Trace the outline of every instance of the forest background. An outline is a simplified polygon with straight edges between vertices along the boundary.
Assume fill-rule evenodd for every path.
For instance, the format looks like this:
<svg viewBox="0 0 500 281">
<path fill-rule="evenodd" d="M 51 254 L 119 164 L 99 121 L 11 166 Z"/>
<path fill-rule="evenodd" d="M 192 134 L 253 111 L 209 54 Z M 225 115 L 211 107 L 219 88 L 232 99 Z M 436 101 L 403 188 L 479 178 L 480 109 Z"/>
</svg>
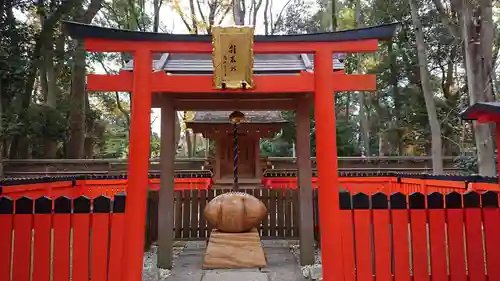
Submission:
<svg viewBox="0 0 500 281">
<path fill-rule="evenodd" d="M 495 156 L 496 150 L 491 126 L 460 121 L 460 112 L 474 102 L 495 101 L 500 88 L 498 65 L 500 18 L 500 1 L 485 0 L 317 0 L 197 0 L 0 0 L 0 156 L 5 159 L 49 158 L 127 158 L 130 117 L 130 93 L 115 92 L 87 93 L 85 85 L 85 74 L 89 72 L 116 73 L 130 58 L 123 54 L 114 53 L 98 54 L 84 52 L 82 42 L 67 37 L 62 33 L 61 20 L 68 20 L 107 27 L 156 32 L 206 34 L 214 24 L 255 24 L 257 34 L 299 34 L 350 29 L 400 21 L 401 28 L 392 41 L 381 43 L 378 54 L 348 55 L 345 61 L 347 73 L 377 73 L 377 92 L 335 92 L 338 156 L 432 156 L 434 174 L 443 172 L 442 156 L 469 156 L 457 158 L 457 165 L 487 176 L 496 175 Z M 211 148 L 210 143 L 186 129 L 183 121 L 193 118 L 193 112 L 177 112 L 178 155 L 188 157 L 205 157 Z M 294 156 L 294 112 L 282 112 L 283 116 L 292 122 L 273 139 L 261 141 L 261 148 L 265 156 Z M 150 157 L 159 157 L 159 114 L 153 111 Z M 316 154 L 314 120 L 311 115 L 312 156 Z"/>
</svg>

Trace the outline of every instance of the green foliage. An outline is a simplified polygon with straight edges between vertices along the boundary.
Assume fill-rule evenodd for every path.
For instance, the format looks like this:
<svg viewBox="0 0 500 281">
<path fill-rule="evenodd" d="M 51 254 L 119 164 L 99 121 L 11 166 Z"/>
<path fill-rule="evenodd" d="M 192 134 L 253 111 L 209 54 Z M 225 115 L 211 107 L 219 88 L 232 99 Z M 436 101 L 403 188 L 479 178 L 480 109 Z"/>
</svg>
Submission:
<svg viewBox="0 0 500 281">
<path fill-rule="evenodd" d="M 28 131 L 31 138 L 51 139 L 55 140 L 64 138 L 66 133 L 67 121 L 65 114 L 60 110 L 41 105 L 34 105 L 29 108 L 27 113 L 30 125 Z"/>
<path fill-rule="evenodd" d="M 69 38 L 60 37 L 59 24 L 54 25 L 51 45 L 54 51 L 58 97 L 55 108 L 47 106 L 40 81 L 40 64 L 34 52 L 41 30 L 36 2 L 24 1 L 7 1 L 12 8 L 7 7 L 0 16 L 0 93 L 2 126 L 0 131 L 4 145 L 14 151 L 19 145 L 21 139 L 28 142 L 26 157 L 41 157 L 45 155 L 46 140 L 56 142 L 57 156 L 64 157 L 66 144 L 70 136 L 69 109 L 71 102 L 71 71 L 74 42 Z M 427 112 L 421 88 L 421 82 L 415 45 L 415 31 L 412 23 L 407 1 L 372 0 L 361 2 L 362 25 L 367 26 L 399 21 L 402 27 L 391 42 L 381 42 L 378 53 L 353 56 L 348 53 L 345 61 L 347 73 L 372 73 L 377 75 L 377 91 L 363 94 L 370 136 L 369 149 L 372 155 L 430 155 L 430 136 Z M 431 84 L 443 133 L 444 154 L 449 155 L 463 155 L 468 152 L 474 152 L 474 140 L 471 136 L 472 130 L 461 122 L 459 114 L 470 102 L 467 92 L 462 51 L 463 42 L 452 37 L 431 0 L 421 0 L 419 12 L 424 29 Z M 127 157 L 129 148 L 130 98 L 129 93 L 94 93 L 88 97 L 88 106 L 85 111 L 86 138 L 95 140 L 93 154 L 86 157 L 119 158 Z M 273 34 L 302 34 L 328 30 L 332 20 L 330 13 L 331 4 L 292 0 L 280 16 L 274 14 L 270 25 Z M 337 142 L 339 156 L 352 156 L 361 154 L 360 102 L 355 92 L 335 93 L 336 122 Z M 91 23 L 108 27 L 147 31 L 152 29 L 153 15 L 145 8 L 151 1 L 110 0 L 104 2 L 97 16 Z M 262 154 L 266 156 L 292 156 L 295 136 L 295 112 L 282 112 L 283 117 L 290 122 L 274 139 L 261 141 Z M 88 53 L 86 59 L 90 70 L 117 73 L 132 54 L 107 53 L 103 54 Z M 334 2 L 338 30 L 357 27 L 355 6 L 356 1 L 339 0 Z M 68 1 L 46 1 L 42 11 L 48 16 L 52 15 Z M 89 1 L 77 2 L 61 18 L 74 19 L 76 10 L 87 7 Z M 311 149 L 312 156 L 316 154 L 314 113 L 311 109 L 310 127 Z M 151 134 L 151 157 L 159 156 L 159 136 Z M 470 161 L 461 160 L 456 164 L 475 172 L 475 161 L 472 157 Z M 498 3 L 494 3 L 495 29 L 499 30 L 498 17 L 500 7 Z M 500 80 L 497 71 L 491 74 L 495 88 L 500 89 Z M 199 146 L 194 153 L 198 156 L 205 156 L 205 147 Z M 34 64 L 38 71 L 33 75 L 30 70 Z M 446 8 L 452 3 L 444 0 Z M 498 50 L 499 44 L 492 48 Z"/>
<path fill-rule="evenodd" d="M 110 125 L 112 126 L 107 126 L 104 136 L 104 140 L 105 140 L 102 151 L 101 150 L 100 158 L 126 158 L 128 154 L 128 143 L 129 145 L 128 137 L 129 139 L 128 131 L 122 127 L 118 126 L 114 126 Z"/>
</svg>

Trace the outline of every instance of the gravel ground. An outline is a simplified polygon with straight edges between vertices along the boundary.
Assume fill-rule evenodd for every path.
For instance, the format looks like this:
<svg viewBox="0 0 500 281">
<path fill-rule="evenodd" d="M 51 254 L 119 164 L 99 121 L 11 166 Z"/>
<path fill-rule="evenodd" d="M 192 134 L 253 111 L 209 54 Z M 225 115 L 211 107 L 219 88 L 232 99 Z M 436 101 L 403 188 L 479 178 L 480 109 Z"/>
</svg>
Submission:
<svg viewBox="0 0 500 281">
<path fill-rule="evenodd" d="M 316 270 L 321 270 L 321 262 L 322 264 L 321 257 L 321 250 L 316 248 L 315 253 L 315 260 L 314 264 L 310 265 L 301 266 L 301 270 L 304 277 L 309 278 L 311 270 L 318 271 Z M 294 256 L 298 264 L 299 263 L 300 265 L 300 246 L 297 244 L 290 246 L 290 250 Z"/>
<path fill-rule="evenodd" d="M 171 271 L 168 269 L 161 269 L 157 268 L 157 246 L 152 246 L 150 250 L 144 254 L 143 265 L 143 276 L 142 281 L 164 281 L 171 275 Z M 175 262 L 180 253 L 184 250 L 184 246 L 178 246 L 173 248 L 173 266 L 175 266 Z"/>
</svg>

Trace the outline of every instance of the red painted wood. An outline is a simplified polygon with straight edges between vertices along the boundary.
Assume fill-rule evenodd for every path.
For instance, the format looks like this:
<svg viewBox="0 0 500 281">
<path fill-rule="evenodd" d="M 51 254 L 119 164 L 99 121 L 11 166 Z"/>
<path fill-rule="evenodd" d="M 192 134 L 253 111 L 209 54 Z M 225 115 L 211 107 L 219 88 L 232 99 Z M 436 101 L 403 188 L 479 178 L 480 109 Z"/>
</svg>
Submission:
<svg viewBox="0 0 500 281">
<path fill-rule="evenodd" d="M 0 250 L 0 267 L 0 280 L 9 280 L 11 272 L 11 257 L 13 226 L 13 215 L 9 214 L 0 214 Z"/>
<path fill-rule="evenodd" d="M 428 247 L 426 223 L 426 217 L 427 215 L 426 210 L 422 210 L 412 209 L 410 212 L 410 218 L 411 224 L 410 228 L 411 232 L 412 257 L 413 280 L 416 281 L 429 281 L 429 273 L 428 269 L 429 265 L 428 256 Z"/>
<path fill-rule="evenodd" d="M 389 210 L 372 210 L 373 222 L 374 245 L 375 257 L 375 264 L 376 280 L 392 280 L 391 266 L 391 262 L 390 219 L 390 215 Z"/>
<path fill-rule="evenodd" d="M 332 281 L 342 275 L 342 254 L 337 247 L 342 241 L 341 233 L 338 231 L 339 227 L 339 219 L 341 211 L 339 207 L 339 187 L 336 139 L 336 131 L 331 128 L 336 128 L 335 111 L 335 102 L 333 94 L 332 86 L 330 82 L 332 69 L 332 51 L 325 48 L 317 51 L 315 54 L 315 82 L 314 105 L 314 112 L 316 123 L 316 135 L 317 165 L 321 188 L 319 190 L 319 213 L 321 229 L 321 241 L 323 272 L 324 281 Z"/>
<path fill-rule="evenodd" d="M 133 52 L 139 50 L 149 50 L 154 52 L 173 53 L 213 53 L 213 47 L 211 42 L 186 42 L 134 41 L 112 40 L 93 38 L 85 38 L 85 49 L 90 52 Z M 302 53 L 312 53 L 320 49 L 325 50 L 330 53 L 374 52 L 378 50 L 378 40 L 374 39 L 368 39 L 366 40 L 332 42 L 273 42 L 255 42 L 253 48 L 254 53 L 268 53 L 272 54 L 283 53 L 289 53 L 293 54 Z"/>
<path fill-rule="evenodd" d="M 90 237 L 90 214 L 81 213 L 73 214 L 72 221 L 73 234 L 72 249 L 72 281 L 89 281 L 90 277 L 89 272 L 89 254 L 90 247 L 89 243 Z"/>
<path fill-rule="evenodd" d="M 355 235 L 356 255 L 356 269 L 357 281 L 373 281 L 373 269 L 372 252 L 371 229 L 371 215 L 370 210 L 354 210 L 354 231 Z"/>
<path fill-rule="evenodd" d="M 70 276 L 70 246 L 71 224 L 71 214 L 54 214 L 53 219 L 54 244 L 53 247 L 53 272 L 58 273 L 53 275 L 53 281 L 68 281 Z"/>
<path fill-rule="evenodd" d="M 500 280 L 500 241 L 499 237 L 500 231 L 500 209 L 496 208 L 484 208 L 483 211 L 484 233 L 485 237 L 486 257 L 487 271 L 489 280 Z"/>
<path fill-rule="evenodd" d="M 17 281 L 30 281 L 31 274 L 31 254 L 32 232 L 33 214 L 15 214 L 14 217 L 14 243 L 12 276 L 12 280 Z"/>
<path fill-rule="evenodd" d="M 33 276 L 32 281 L 50 281 L 50 272 L 51 250 L 51 242 L 52 220 L 52 214 L 34 214 L 34 243 Z"/>
<path fill-rule="evenodd" d="M 485 260 L 483 245 L 482 226 L 482 212 L 480 208 L 466 208 L 464 212 L 465 212 L 465 226 L 467 254 L 468 269 L 468 273 L 469 281 L 486 281 L 485 268 L 484 262 Z"/>
<path fill-rule="evenodd" d="M 301 93 L 314 91 L 314 75 L 304 72 L 299 75 L 271 76 L 255 76 L 254 78 L 256 87 L 254 89 L 238 90 L 237 89 L 225 90 L 224 93 L 237 95 L 243 93 L 247 94 L 254 93 Z M 162 72 L 156 72 L 152 74 L 152 81 L 151 88 L 153 92 L 172 93 L 203 93 L 208 95 L 216 93 L 220 91 L 213 87 L 213 80 L 212 76 L 170 76 L 166 75 Z M 131 92 L 133 88 L 133 73 L 129 71 L 123 71 L 118 74 L 89 74 L 87 78 L 89 91 L 124 91 Z M 366 75 L 354 74 L 332 74 L 331 79 L 331 86 L 333 91 L 342 91 L 361 90 L 370 91 L 376 89 L 376 76 L 367 74 Z M 186 87 L 187 83 L 191 86 Z"/>
<path fill-rule="evenodd" d="M 355 260 L 354 247 L 353 218 L 353 214 L 351 210 L 341 210 L 340 215 L 340 229 L 342 233 L 342 241 L 343 271 L 344 281 L 355 281 L 356 279 Z"/>
<path fill-rule="evenodd" d="M 127 271 L 126 275 L 122 276 L 124 281 L 136 281 L 142 278 L 143 257 L 144 239 L 145 241 L 144 229 L 146 214 L 146 209 L 147 193 L 149 181 L 148 177 L 149 167 L 150 133 L 151 87 L 150 89 L 152 55 L 150 49 L 144 48 L 134 52 L 134 75 L 133 82 L 134 84 L 131 104 L 133 112 L 130 125 L 130 141 L 128 175 L 128 182 L 127 197 L 132 199 L 127 201 L 125 213 L 127 224 L 125 232 L 125 238 L 123 246 L 123 259 L 124 267 Z"/>
<path fill-rule="evenodd" d="M 447 269 L 447 254 L 445 224 L 445 209 L 432 209 L 428 211 L 429 223 L 429 234 L 431 269 L 431 273 L 433 280 L 447 280 L 448 276 Z"/>
<path fill-rule="evenodd" d="M 449 265 L 450 277 L 452 281 L 466 281 L 467 279 L 465 267 L 464 235 L 463 224 L 463 209 L 446 209 L 447 221 L 448 246 L 449 256 Z"/>
<path fill-rule="evenodd" d="M 110 226 L 111 226 L 110 235 L 109 261 L 108 281 L 122 281 L 122 274 L 124 270 L 122 261 L 123 255 L 124 235 L 123 231 L 125 230 L 125 215 L 122 213 L 116 213 L 111 215 L 111 219 Z"/>
<path fill-rule="evenodd" d="M 392 226 L 393 247 L 394 257 L 394 275 L 396 281 L 411 281 L 410 274 L 409 247 L 408 220 L 408 210 L 391 210 Z"/>
<path fill-rule="evenodd" d="M 110 213 L 96 213 L 92 215 L 92 229 L 91 236 L 92 234 L 91 247 L 91 281 L 108 281 L 108 258 L 109 240 L 110 218 Z"/>
</svg>

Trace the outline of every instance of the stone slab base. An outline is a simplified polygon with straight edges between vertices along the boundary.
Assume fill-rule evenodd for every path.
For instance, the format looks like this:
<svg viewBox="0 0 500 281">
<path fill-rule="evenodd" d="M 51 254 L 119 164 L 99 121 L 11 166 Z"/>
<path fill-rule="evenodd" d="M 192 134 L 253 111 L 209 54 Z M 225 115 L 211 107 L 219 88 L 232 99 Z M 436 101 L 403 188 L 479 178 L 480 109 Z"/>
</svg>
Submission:
<svg viewBox="0 0 500 281">
<path fill-rule="evenodd" d="M 202 281 L 269 281 L 269 277 L 266 273 L 256 272 L 208 272 L 203 277 Z"/>
<path fill-rule="evenodd" d="M 251 231 L 243 233 L 224 233 L 217 230 L 213 230 L 210 236 L 207 248 L 205 254 L 203 264 L 203 269 L 216 269 L 253 268 L 259 268 L 266 267 L 267 264 L 265 256 L 261 243 L 260 236 L 256 229 L 252 229 Z"/>
</svg>

